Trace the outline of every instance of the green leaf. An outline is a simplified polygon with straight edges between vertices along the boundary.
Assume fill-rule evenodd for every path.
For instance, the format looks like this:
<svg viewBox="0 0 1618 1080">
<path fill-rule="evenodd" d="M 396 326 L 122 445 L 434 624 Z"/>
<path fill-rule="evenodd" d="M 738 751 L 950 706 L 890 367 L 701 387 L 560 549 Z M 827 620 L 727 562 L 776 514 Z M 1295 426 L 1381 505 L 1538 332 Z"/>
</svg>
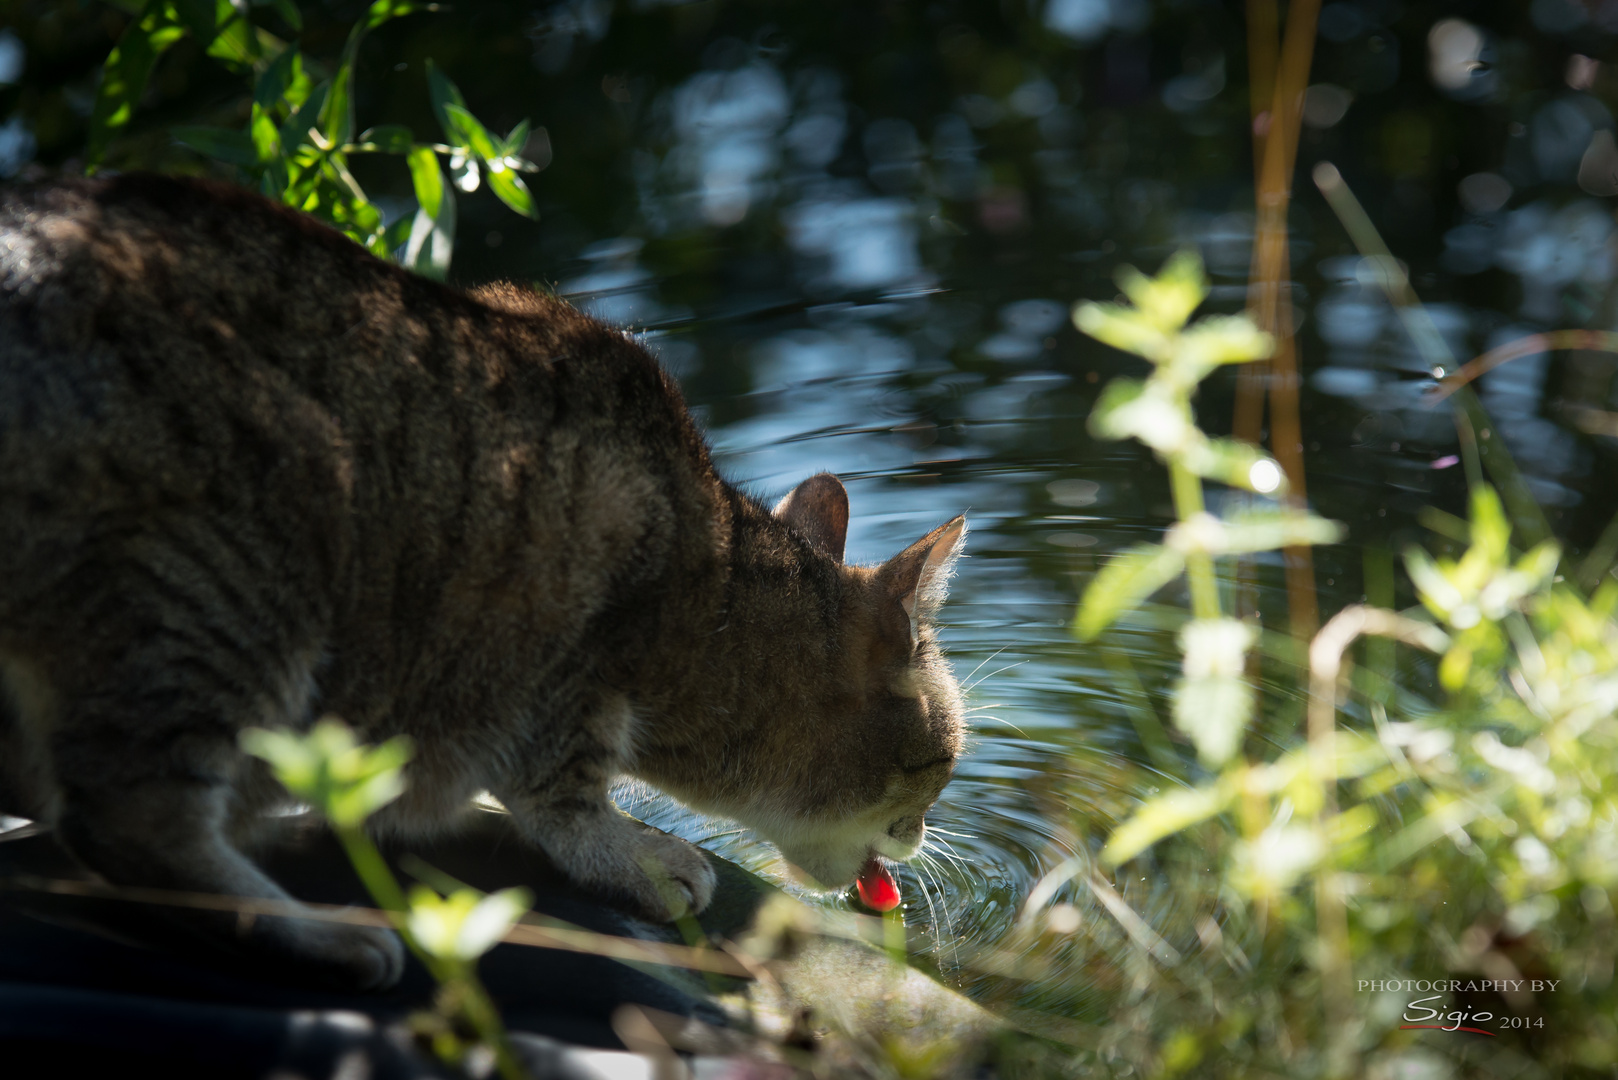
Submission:
<svg viewBox="0 0 1618 1080">
<path fill-rule="evenodd" d="M 139 16 L 131 22 L 103 65 L 100 83 L 90 119 L 86 159 L 88 172 L 94 172 L 99 165 L 114 134 L 127 126 L 159 56 L 185 34 L 185 28 L 168 18 L 162 0 L 149 0 Z"/>
<path fill-rule="evenodd" d="M 256 30 L 246 18 L 238 16 L 229 0 L 218 0 L 217 30 L 207 49 L 207 55 L 238 67 L 247 67 L 258 61 L 262 55 Z"/>
<path fill-rule="evenodd" d="M 1232 802 L 1236 794 L 1235 785 L 1220 783 L 1213 786 L 1190 789 L 1176 789 L 1147 801 L 1122 825 L 1109 838 L 1099 857 L 1103 862 L 1115 866 L 1126 862 L 1163 838 L 1223 812 Z"/>
<path fill-rule="evenodd" d="M 1224 521 L 1205 514 L 1171 528 L 1168 539 L 1169 546 L 1185 554 L 1200 553 L 1215 555 L 1241 554 L 1274 550 L 1285 547 L 1335 543 L 1342 538 L 1343 530 L 1339 524 L 1302 511 L 1287 508 L 1267 511 L 1239 513 Z"/>
<path fill-rule="evenodd" d="M 1075 620 L 1074 631 L 1081 641 L 1092 640 L 1122 613 L 1132 609 L 1181 572 L 1184 566 L 1184 555 L 1161 545 L 1139 545 L 1116 555 L 1097 573 L 1086 590 Z"/>
<path fill-rule="evenodd" d="M 1075 306 L 1072 317 L 1075 325 L 1080 331 L 1112 347 L 1141 356 L 1155 363 L 1165 358 L 1171 340 L 1153 321 L 1137 310 L 1116 304 L 1083 302 Z"/>
<path fill-rule="evenodd" d="M 177 126 L 170 129 L 175 139 L 184 145 L 211 158 L 242 167 L 251 167 L 260 163 L 260 156 L 252 135 L 245 132 L 224 128 L 203 126 Z"/>
<path fill-rule="evenodd" d="M 303 28 L 303 21 L 301 12 L 294 0 L 272 0 L 272 5 L 290 27 L 297 32 L 301 32 Z"/>
<path fill-rule="evenodd" d="M 269 113 L 256 103 L 252 107 L 252 114 L 249 126 L 249 137 L 253 145 L 256 158 L 259 163 L 268 163 L 279 157 L 281 145 L 279 131 Z"/>
<path fill-rule="evenodd" d="M 529 218 L 537 220 L 539 215 L 530 193 L 520 174 L 506 164 L 504 160 L 498 158 L 488 162 L 488 180 L 492 191 L 512 210 Z"/>
<path fill-rule="evenodd" d="M 352 90 L 353 74 L 359 48 L 366 34 L 389 20 L 418 10 L 421 5 L 405 0 L 378 0 L 370 6 L 366 17 L 352 27 L 341 54 L 337 70 L 331 81 L 331 90 L 317 125 L 327 139 L 337 146 L 350 142 L 354 129 Z"/>
<path fill-rule="evenodd" d="M 1504 565 L 1509 549 L 1510 526 L 1499 497 L 1493 488 L 1487 485 L 1477 485 L 1471 491 L 1471 536 L 1473 547 L 1478 550 L 1487 566 L 1491 569 Z"/>
<path fill-rule="evenodd" d="M 1233 850 L 1232 865 L 1228 880 L 1241 893 L 1251 898 L 1273 901 L 1278 899 L 1325 854 L 1323 841 L 1314 829 L 1306 826 L 1285 824 L 1278 820 L 1264 830 L 1252 841 L 1238 841 Z"/>
<path fill-rule="evenodd" d="M 1252 713 L 1254 694 L 1243 676 L 1246 652 L 1254 640 L 1253 628 L 1243 621 L 1226 618 L 1192 620 L 1180 632 L 1185 677 L 1178 686 L 1173 715 L 1176 726 L 1193 740 L 1203 765 L 1211 769 L 1221 768 L 1237 751 Z"/>
<path fill-rule="evenodd" d="M 281 126 L 280 137 L 283 155 L 293 155 L 299 147 L 309 142 L 309 133 L 316 119 L 321 113 L 330 84 L 323 82 L 313 89 L 306 100 L 288 118 Z"/>
<path fill-rule="evenodd" d="M 238 741 L 245 752 L 268 762 L 280 783 L 293 795 L 309 803 L 338 827 L 355 827 L 405 790 L 401 770 L 413 753 L 409 738 L 399 736 L 373 748 L 358 743 L 352 731 L 339 721 L 325 717 L 305 733 L 253 728 L 242 731 Z"/>
<path fill-rule="evenodd" d="M 301 53 L 295 43 L 286 47 L 266 68 L 256 81 L 254 88 L 254 103 L 266 111 L 280 102 L 289 89 L 302 75 Z"/>
<path fill-rule="evenodd" d="M 1096 437 L 1110 439 L 1136 438 L 1164 457 L 1177 458 L 1188 447 L 1206 442 L 1206 437 L 1194 426 L 1188 403 L 1165 391 L 1162 381 L 1154 379 L 1145 382 L 1122 378 L 1111 381 L 1103 391 L 1090 416 L 1089 429 Z"/>
<path fill-rule="evenodd" d="M 1274 348 L 1274 337 L 1259 329 L 1247 315 L 1206 316 L 1181 334 L 1176 351 L 1176 359 L 1199 370 L 1196 380 L 1215 366 L 1253 361 L 1271 356 Z"/>
<path fill-rule="evenodd" d="M 425 209 L 419 209 L 414 220 L 401 264 L 431 279 L 441 281 L 446 278 L 452 255 L 456 228 L 456 202 L 452 191 L 445 188 L 442 192 L 439 214 L 429 216 Z"/>
<path fill-rule="evenodd" d="M 437 959 L 466 962 L 474 960 L 499 942 L 528 909 L 532 901 L 532 894 L 520 887 L 483 895 L 470 888 L 458 889 L 442 898 L 425 885 L 418 885 L 410 891 L 406 928 L 413 941 L 424 951 Z"/>
<path fill-rule="evenodd" d="M 1207 294 L 1207 285 L 1199 252 L 1188 247 L 1177 252 L 1167 260 L 1155 278 L 1149 278 L 1129 266 L 1121 267 L 1117 273 L 1117 281 L 1123 292 L 1152 325 L 1165 334 L 1179 331 Z"/>
<path fill-rule="evenodd" d="M 408 151 L 406 161 L 411 174 L 415 195 L 419 205 L 429 219 L 436 219 L 439 215 L 445 189 L 442 171 L 436 154 L 430 146 L 418 145 Z"/>
<path fill-rule="evenodd" d="M 1264 474 L 1275 481 L 1261 493 L 1271 494 L 1283 492 L 1286 485 L 1284 475 L 1274 461 L 1253 445 L 1239 440 L 1222 438 L 1193 441 L 1178 462 L 1198 475 L 1248 490 L 1261 491 L 1255 482 L 1255 468 L 1265 464 L 1270 467 Z"/>
<path fill-rule="evenodd" d="M 444 111 L 459 138 L 450 140 L 456 145 L 467 148 L 487 162 L 498 160 L 502 157 L 494 140 L 481 122 L 463 105 L 448 101 L 444 106 Z"/>
<path fill-rule="evenodd" d="M 466 143 L 456 141 L 451 122 L 445 107 L 452 104 L 465 108 L 465 101 L 455 84 L 437 68 L 430 59 L 425 63 L 429 86 L 429 96 L 434 113 L 448 141 L 457 146 L 464 146 Z"/>
<path fill-rule="evenodd" d="M 1411 546 L 1404 553 L 1407 573 L 1416 589 L 1419 597 L 1434 614 L 1443 617 L 1464 601 L 1464 597 L 1449 581 L 1428 553 L 1419 547 Z"/>
<path fill-rule="evenodd" d="M 501 151 L 504 156 L 520 157 L 530 132 L 530 120 L 524 119 L 517 124 L 505 137 L 501 142 Z"/>
<path fill-rule="evenodd" d="M 392 257 L 393 253 L 398 252 L 402 255 L 401 249 L 407 244 L 413 225 L 413 216 L 402 216 L 386 227 L 381 239 L 381 244 L 388 257 Z"/>
<path fill-rule="evenodd" d="M 373 145 L 376 152 L 403 154 L 409 153 L 414 145 L 413 136 L 409 128 L 402 125 L 380 125 L 367 130 L 359 136 L 358 143 Z"/>
<path fill-rule="evenodd" d="M 391 19 L 404 16 L 419 10 L 433 10 L 437 5 L 416 3 L 412 0 L 375 0 L 369 8 L 364 26 L 366 30 L 374 29 Z"/>
<path fill-rule="evenodd" d="M 212 41 L 219 26 L 219 4 L 214 0 L 170 0 L 179 23 L 193 35 L 201 46 L 205 47 Z M 236 14 L 227 1 L 224 5 L 227 18 L 233 18 Z"/>
</svg>

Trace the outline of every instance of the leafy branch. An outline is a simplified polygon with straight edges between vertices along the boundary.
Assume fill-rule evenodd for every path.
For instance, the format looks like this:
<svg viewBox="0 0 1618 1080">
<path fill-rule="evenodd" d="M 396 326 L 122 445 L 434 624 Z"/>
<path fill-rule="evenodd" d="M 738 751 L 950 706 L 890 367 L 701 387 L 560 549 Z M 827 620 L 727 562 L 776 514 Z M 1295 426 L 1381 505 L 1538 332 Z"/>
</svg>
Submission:
<svg viewBox="0 0 1618 1080">
<path fill-rule="evenodd" d="M 284 203 L 320 217 L 374 253 L 441 281 L 447 274 L 457 226 L 454 187 L 471 194 L 486 175 L 491 191 L 516 213 L 537 219 L 534 199 L 522 175 L 542 168 L 522 155 L 532 133 L 526 119 L 501 138 L 473 116 L 456 85 L 428 60 L 429 93 L 445 142 L 421 142 L 403 125 L 380 125 L 356 134 L 352 80 L 359 49 L 367 33 L 393 19 L 438 7 L 406 0 L 376 0 L 350 31 L 334 72 L 328 77 L 299 48 L 250 23 L 251 8 L 222 0 L 147 0 L 106 60 L 91 119 L 86 162 L 91 173 L 100 167 L 115 136 L 126 128 L 160 55 L 189 33 L 210 56 L 251 78 L 250 115 L 244 129 L 193 125 L 170 129 L 177 142 L 234 169 L 241 181 Z M 418 208 L 389 224 L 349 170 L 349 157 L 360 152 L 404 157 Z M 302 15 L 293 0 L 274 0 L 270 5 L 294 31 L 302 31 Z M 441 157 L 445 157 L 454 184 L 446 183 Z"/>
</svg>

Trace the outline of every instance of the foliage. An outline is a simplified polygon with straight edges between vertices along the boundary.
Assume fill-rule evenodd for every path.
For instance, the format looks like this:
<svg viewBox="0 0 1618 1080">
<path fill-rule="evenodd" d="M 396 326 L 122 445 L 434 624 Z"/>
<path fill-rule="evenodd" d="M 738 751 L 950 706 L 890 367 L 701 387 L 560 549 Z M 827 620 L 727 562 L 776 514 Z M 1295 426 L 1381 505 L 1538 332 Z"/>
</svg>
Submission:
<svg viewBox="0 0 1618 1080">
<path fill-rule="evenodd" d="M 1104 438 L 1134 437 L 1152 448 L 1171 470 L 1178 521 L 1162 544 L 1137 545 L 1107 565 L 1086 590 L 1074 624 L 1078 636 L 1086 641 L 1184 571 L 1190 574 L 1195 620 L 1184 629 L 1185 674 L 1174 715 L 1176 724 L 1192 738 L 1205 765 L 1219 767 L 1235 753 L 1251 714 L 1252 695 L 1240 675 L 1254 634 L 1246 624 L 1223 617 L 1213 577 L 1213 558 L 1301 544 L 1333 542 L 1340 535 L 1337 526 L 1307 513 L 1276 505 L 1219 519 L 1204 511 L 1201 478 L 1213 478 L 1260 493 L 1278 492 L 1284 485 L 1279 466 L 1255 447 L 1233 439 L 1211 439 L 1195 424 L 1191 401 L 1199 383 L 1218 367 L 1267 357 L 1273 342 L 1245 316 L 1208 316 L 1188 326 L 1187 322 L 1208 293 L 1200 257 L 1192 250 L 1173 256 L 1154 279 L 1126 266 L 1117 277 L 1130 305 L 1083 303 L 1074 308 L 1074 323 L 1090 336 L 1151 361 L 1155 368 L 1147 380 L 1115 379 L 1105 387 L 1090 418 L 1091 431 Z"/>
<path fill-rule="evenodd" d="M 248 729 L 240 736 L 243 750 L 268 762 L 283 787 L 327 818 L 366 886 L 410 948 L 440 983 L 437 1015 L 416 1018 L 415 1025 L 445 1061 L 458 1065 L 479 1041 L 494 1051 L 502 1076 L 514 1080 L 524 1075 L 507 1043 L 499 1013 L 475 975 L 475 961 L 496 944 L 529 909 L 531 896 L 526 889 L 508 888 L 489 895 L 452 881 L 443 894 L 424 884 L 413 888 L 407 898 L 363 827 L 367 819 L 405 791 L 402 769 L 413 753 L 410 741 L 401 735 L 375 748 L 360 744 L 346 724 L 327 717 L 302 734 L 286 730 Z M 460 1033 L 468 1027 L 476 1036 L 470 1044 Z"/>
<path fill-rule="evenodd" d="M 1040 961 L 1046 985 L 1106 984 L 1108 1020 L 1081 1057 L 1108 1071 L 1124 1062 L 1148 1075 L 1263 1073 L 1294 1076 L 1439 1075 L 1506 1069 L 1519 1076 L 1547 1076 L 1607 1068 L 1618 1056 L 1613 970 L 1618 947 L 1613 905 L 1618 883 L 1618 580 L 1609 574 L 1591 597 L 1557 575 L 1560 546 L 1548 540 L 1518 554 L 1498 494 L 1480 483 L 1473 488 L 1465 551 L 1453 559 L 1410 547 L 1404 565 L 1422 606 L 1403 613 L 1359 604 L 1338 613 L 1312 642 L 1307 670 L 1273 649 L 1262 660 L 1310 687 L 1308 730 L 1269 741 L 1241 738 L 1259 698 L 1244 664 L 1255 636 L 1249 624 L 1198 612 L 1180 631 L 1185 663 L 1173 713 L 1208 772 L 1149 797 L 1110 836 L 1096 861 L 1123 879 L 1167 875 L 1180 907 L 1147 920 L 1121 902 L 1083 856 L 1067 861 L 1033 891 L 1019 943 Z M 1156 279 L 1126 276 L 1134 310 L 1080 308 L 1079 326 L 1172 370 L 1158 381 L 1154 427 L 1131 432 L 1181 470 L 1190 421 L 1189 394 L 1213 365 L 1189 362 L 1176 332 L 1200 297 L 1187 258 Z M 1166 543 L 1125 552 L 1093 579 L 1074 627 L 1087 640 L 1180 571 L 1180 552 L 1252 551 L 1331 535 L 1325 524 L 1298 514 L 1223 545 L 1174 538 L 1197 523 L 1183 514 Z M 1435 670 L 1447 699 L 1427 700 L 1376 650 L 1371 668 L 1341 679 L 1344 655 L 1359 636 L 1389 636 L 1412 647 L 1405 671 Z M 1079 897 L 1048 906 L 1069 880 L 1087 881 L 1101 908 L 1087 919 Z M 1026 1071 L 1069 1072 L 1073 1059 L 1053 1054 Z M 1102 395 L 1098 415 L 1146 394 Z M 1122 433 L 1129 425 L 1102 414 L 1097 430 Z"/>
<path fill-rule="evenodd" d="M 522 174 L 539 170 L 522 156 L 531 128 L 525 119 L 503 138 L 490 132 L 469 110 L 455 83 L 427 61 L 432 107 L 447 140 L 444 144 L 418 142 L 406 126 L 374 126 L 356 135 L 353 83 L 356 60 L 365 34 L 393 19 L 438 7 L 405 0 L 376 0 L 352 28 L 333 71 L 253 22 L 255 8 L 269 7 L 295 31 L 302 30 L 302 14 L 293 0 L 247 6 L 223 0 L 146 0 L 105 62 L 91 118 L 87 162 L 91 172 L 101 163 L 113 138 L 126 127 L 161 54 L 189 34 L 209 55 L 250 80 L 251 112 L 243 129 L 177 124 L 170 132 L 178 142 L 232 169 L 241 182 L 324 220 L 373 252 L 440 280 L 446 275 L 454 243 L 456 212 L 454 188 L 472 193 L 486 176 L 491 190 L 511 209 L 530 218 L 538 215 Z M 418 209 L 389 223 L 348 169 L 351 154 L 380 153 L 404 157 Z M 446 184 L 439 156 L 446 156 L 454 184 Z"/>
</svg>

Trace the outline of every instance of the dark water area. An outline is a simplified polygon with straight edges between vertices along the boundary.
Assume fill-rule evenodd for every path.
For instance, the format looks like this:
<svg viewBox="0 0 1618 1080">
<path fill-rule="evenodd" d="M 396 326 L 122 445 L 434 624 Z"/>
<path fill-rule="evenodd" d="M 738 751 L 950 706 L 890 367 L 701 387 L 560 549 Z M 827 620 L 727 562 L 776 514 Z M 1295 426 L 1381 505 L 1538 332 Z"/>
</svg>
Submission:
<svg viewBox="0 0 1618 1080">
<path fill-rule="evenodd" d="M 1084 423 L 1102 385 L 1143 365 L 1078 334 L 1068 316 L 1075 300 L 1113 298 L 1118 263 L 1153 271 L 1177 247 L 1198 246 L 1214 283 L 1208 310 L 1238 311 L 1246 302 L 1255 198 L 1243 6 L 1202 0 L 1029 0 L 846 4 L 569 0 L 556 4 L 478 3 L 385 25 L 360 53 L 359 123 L 401 122 L 430 131 L 423 60 L 449 71 L 478 115 L 502 131 L 526 116 L 546 129 L 537 223 L 514 217 L 484 191 L 463 198 L 452 279 L 538 281 L 643 337 L 679 377 L 729 477 L 771 498 L 820 469 L 839 473 L 852 496 L 851 559 L 878 561 L 963 510 L 972 534 L 944 616 L 944 636 L 972 707 L 973 749 L 933 815 L 934 861 L 901 872 L 914 946 L 971 991 L 992 982 L 961 959 L 1006 937 L 1035 882 L 1075 852 L 1091 852 L 1163 777 L 1164 761 L 1194 775 L 1189 749 L 1162 741 L 1178 659 L 1172 631 L 1185 600 L 1177 585 L 1097 645 L 1080 646 L 1068 631 L 1079 592 L 1111 552 L 1157 537 L 1172 515 L 1165 472 L 1138 446 L 1093 440 Z M 1304 452 L 1311 508 L 1348 526 L 1349 541 L 1314 554 L 1324 613 L 1361 598 L 1365 552 L 1439 541 L 1416 520 L 1424 506 L 1464 514 L 1465 481 L 1452 413 L 1422 403 L 1435 377 L 1307 176 L 1317 161 L 1332 161 L 1369 210 L 1459 362 L 1531 332 L 1612 327 L 1618 314 L 1613 199 L 1618 192 L 1616 2 L 1335 2 L 1323 5 L 1305 112 L 1289 237 L 1302 366 Z M 1482 378 L 1478 394 L 1556 532 L 1577 551 L 1590 547 L 1613 513 L 1618 401 L 1613 355 L 1576 351 L 1522 357 Z M 88 57 L 106 55 L 92 25 L 44 21 L 12 1 L 18 31 L 0 31 L 0 76 L 11 41 L 35 67 L 0 90 L 0 174 L 70 159 Z M 659 798 L 627 793 L 627 807 L 757 869 L 775 857 L 744 832 L 693 818 Z M 150 120 L 224 76 L 176 61 L 154 89 Z M 1229 432 L 1236 380 L 1228 371 L 1204 384 L 1198 418 L 1211 433 Z M 335 51 L 359 5 L 312 8 L 305 48 Z M 1300 723 L 1299 690 L 1284 680 L 1264 684 L 1265 723 L 1282 732 Z M 368 191 L 410 208 L 396 161 L 356 162 Z M 1286 625 L 1278 560 L 1260 564 L 1259 604 L 1272 628 Z M 1174 900 L 1144 880 L 1116 883 L 1145 919 Z"/>
</svg>

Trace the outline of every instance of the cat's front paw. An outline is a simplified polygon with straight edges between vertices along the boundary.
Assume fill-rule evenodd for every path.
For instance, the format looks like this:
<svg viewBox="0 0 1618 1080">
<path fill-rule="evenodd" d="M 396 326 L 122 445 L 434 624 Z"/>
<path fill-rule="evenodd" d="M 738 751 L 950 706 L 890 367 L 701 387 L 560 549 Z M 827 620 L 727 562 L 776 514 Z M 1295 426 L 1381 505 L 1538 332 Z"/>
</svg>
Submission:
<svg viewBox="0 0 1618 1080">
<path fill-rule="evenodd" d="M 686 841 L 647 826 L 626 815 L 604 799 L 584 812 L 558 814 L 543 807 L 513 810 L 526 838 L 543 849 L 573 882 L 586 889 L 627 903 L 629 908 L 650 921 L 667 922 L 704 910 L 713 897 L 717 877 L 703 852 Z"/>
<path fill-rule="evenodd" d="M 405 968 L 405 951 L 398 936 L 385 928 L 279 918 L 258 919 L 249 937 L 273 964 L 310 977 L 333 989 L 370 992 L 388 989 L 398 982 Z"/>
<path fill-rule="evenodd" d="M 645 917 L 655 922 L 666 922 L 703 911 L 711 901 L 716 884 L 716 875 L 703 852 L 685 840 L 649 829 L 638 830 L 631 852 L 634 864 L 640 871 L 638 878 L 619 883 L 633 899 Z"/>
</svg>

